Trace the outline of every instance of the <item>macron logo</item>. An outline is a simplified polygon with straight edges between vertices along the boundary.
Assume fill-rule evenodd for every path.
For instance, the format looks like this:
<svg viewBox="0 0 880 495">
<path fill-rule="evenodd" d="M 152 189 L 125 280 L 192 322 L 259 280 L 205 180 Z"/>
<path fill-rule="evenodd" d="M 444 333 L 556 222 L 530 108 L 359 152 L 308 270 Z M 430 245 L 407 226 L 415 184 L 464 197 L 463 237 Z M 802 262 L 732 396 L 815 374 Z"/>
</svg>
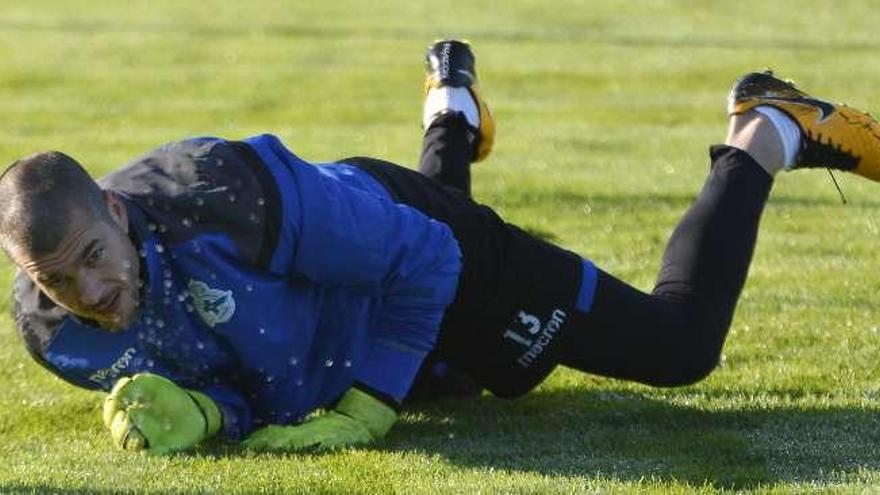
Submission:
<svg viewBox="0 0 880 495">
<path fill-rule="evenodd" d="M 540 357 L 562 327 L 567 317 L 566 312 L 560 309 L 555 309 L 545 325 L 534 315 L 521 311 L 517 315 L 513 326 L 515 330 L 507 329 L 503 335 L 503 337 L 516 343 L 525 348 L 525 352 L 516 359 L 517 364 L 524 368 L 528 368 Z"/>
<path fill-rule="evenodd" d="M 114 381 L 126 370 L 131 363 L 137 351 L 135 348 L 127 348 L 124 352 L 110 367 L 98 370 L 89 377 L 89 380 L 100 385 L 102 385 L 109 380 Z"/>
</svg>

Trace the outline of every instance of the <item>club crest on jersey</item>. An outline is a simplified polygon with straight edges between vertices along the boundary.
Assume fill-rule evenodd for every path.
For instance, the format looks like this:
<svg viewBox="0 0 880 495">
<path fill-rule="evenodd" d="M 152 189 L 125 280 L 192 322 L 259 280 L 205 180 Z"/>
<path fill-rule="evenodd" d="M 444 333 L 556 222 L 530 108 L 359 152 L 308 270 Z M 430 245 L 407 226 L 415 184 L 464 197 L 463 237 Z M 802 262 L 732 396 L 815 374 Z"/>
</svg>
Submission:
<svg viewBox="0 0 880 495">
<path fill-rule="evenodd" d="M 203 282 L 191 279 L 188 281 L 188 292 L 191 298 L 192 304 L 203 321 L 210 327 L 229 321 L 235 312 L 235 302 L 231 290 L 221 290 L 212 288 Z"/>
</svg>

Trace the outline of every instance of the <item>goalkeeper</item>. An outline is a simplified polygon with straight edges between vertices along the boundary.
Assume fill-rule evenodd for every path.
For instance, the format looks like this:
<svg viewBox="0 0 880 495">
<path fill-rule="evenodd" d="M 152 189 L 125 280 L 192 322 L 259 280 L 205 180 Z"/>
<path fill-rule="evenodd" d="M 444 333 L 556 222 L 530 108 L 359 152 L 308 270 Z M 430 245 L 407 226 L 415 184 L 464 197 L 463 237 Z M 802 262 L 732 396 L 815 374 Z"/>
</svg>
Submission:
<svg viewBox="0 0 880 495">
<path fill-rule="evenodd" d="M 752 256 L 761 214 L 777 171 L 815 165 L 841 169 L 876 180 L 880 177 L 880 126 L 866 114 L 810 97 L 768 73 L 746 75 L 734 85 L 729 103 L 730 129 L 725 145 L 713 147 L 707 182 L 670 237 L 655 288 L 648 294 L 634 289 L 578 255 L 533 237 L 470 198 L 470 162 L 485 158 L 492 146 L 495 126 L 476 84 L 473 56 L 467 43 L 442 40 L 429 49 L 423 124 L 426 130 L 419 173 L 377 159 L 353 158 L 316 166 L 299 159 L 271 134 L 239 141 L 205 138 L 170 143 L 95 182 L 75 160 L 59 152 L 44 152 L 17 161 L 0 176 L 0 243 L 19 270 L 14 286 L 15 320 L 29 353 L 47 369 L 75 385 L 111 391 L 104 404 L 104 422 L 119 447 L 161 453 L 185 450 L 214 435 L 243 440 L 246 447 L 261 450 L 328 448 L 364 443 L 383 437 L 396 421 L 399 407 L 407 397 L 486 389 L 501 397 L 514 397 L 531 390 L 559 364 L 586 372 L 661 386 L 687 385 L 703 378 L 716 366 Z"/>
</svg>

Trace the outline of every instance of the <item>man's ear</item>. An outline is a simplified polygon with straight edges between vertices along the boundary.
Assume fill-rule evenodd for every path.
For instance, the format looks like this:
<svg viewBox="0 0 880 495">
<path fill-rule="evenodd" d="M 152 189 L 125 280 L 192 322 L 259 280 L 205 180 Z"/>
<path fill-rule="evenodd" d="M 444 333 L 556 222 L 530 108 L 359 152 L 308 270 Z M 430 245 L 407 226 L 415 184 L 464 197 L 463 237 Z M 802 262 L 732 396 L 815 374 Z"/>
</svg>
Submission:
<svg viewBox="0 0 880 495">
<path fill-rule="evenodd" d="M 111 217 L 118 226 L 126 233 L 128 232 L 128 225 L 127 210 L 122 200 L 113 192 L 105 190 L 103 192 L 104 200 Z"/>
</svg>

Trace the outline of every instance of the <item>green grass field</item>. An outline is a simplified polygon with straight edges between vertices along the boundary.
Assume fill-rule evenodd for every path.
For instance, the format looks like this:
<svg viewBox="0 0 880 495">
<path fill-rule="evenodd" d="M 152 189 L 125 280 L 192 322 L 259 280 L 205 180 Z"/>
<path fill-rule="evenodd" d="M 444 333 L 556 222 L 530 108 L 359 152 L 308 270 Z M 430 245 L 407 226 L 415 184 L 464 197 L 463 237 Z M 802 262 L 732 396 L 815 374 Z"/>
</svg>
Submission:
<svg viewBox="0 0 880 495">
<path fill-rule="evenodd" d="M 0 163 L 43 149 L 64 149 L 100 175 L 166 141 L 206 134 L 237 138 L 260 132 L 275 132 L 303 157 L 321 162 L 352 155 L 373 155 L 409 165 L 418 161 L 423 50 L 434 37 L 459 36 L 473 41 L 484 91 L 500 122 L 496 152 L 475 170 L 475 195 L 511 221 L 553 238 L 642 289 L 651 288 L 666 237 L 701 185 L 708 166 L 706 147 L 725 136 L 725 92 L 742 72 L 771 66 L 815 94 L 880 111 L 877 29 L 880 13 L 875 2 L 765 1 L 557 1 L 455 2 L 353 1 L 148 2 L 33 0 L 0 4 Z M 656 389 L 560 369 L 534 393 L 515 401 L 483 398 L 430 404 L 407 412 L 384 443 L 325 455 L 256 455 L 216 442 L 189 454 L 158 458 L 115 451 L 100 421 L 101 394 L 72 389 L 32 362 L 18 341 L 4 297 L 0 337 L 0 492 L 117 493 L 628 493 L 880 493 L 880 314 L 879 299 L 880 185 L 839 174 L 849 205 L 843 205 L 824 170 L 780 175 L 766 211 L 752 269 L 719 369 L 699 385 L 677 389 Z M 0 291 L 8 294 L 13 268 L 3 260 Z"/>
</svg>

